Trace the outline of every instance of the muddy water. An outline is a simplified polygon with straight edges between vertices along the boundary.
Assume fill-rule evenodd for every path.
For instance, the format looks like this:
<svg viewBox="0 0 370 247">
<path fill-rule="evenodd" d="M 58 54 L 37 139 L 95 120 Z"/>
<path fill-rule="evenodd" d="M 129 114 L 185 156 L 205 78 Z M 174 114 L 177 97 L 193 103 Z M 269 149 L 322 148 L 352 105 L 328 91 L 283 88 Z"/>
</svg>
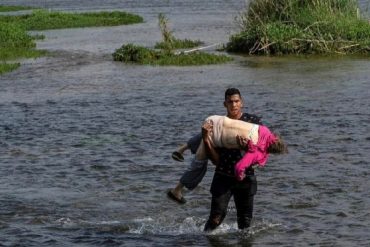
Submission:
<svg viewBox="0 0 370 247">
<path fill-rule="evenodd" d="M 38 43 L 38 47 L 52 51 L 53 56 L 24 61 L 20 69 L 0 77 L 0 155 L 1 159 L 0 174 L 0 243 L 5 246 L 305 246 L 367 246 L 370 242 L 368 231 L 370 223 L 369 121 L 370 85 L 370 60 L 365 58 L 272 58 L 236 56 L 233 62 L 224 65 L 191 67 L 161 67 L 126 65 L 111 61 L 111 53 L 124 43 L 132 42 L 152 47 L 160 38 L 156 17 L 160 11 L 169 17 L 176 37 L 198 39 L 210 44 L 228 41 L 228 35 L 236 29 L 232 19 L 244 5 L 244 1 L 104 1 L 33 1 L 5 1 L 6 4 L 44 5 L 49 8 L 73 10 L 120 9 L 142 14 L 146 23 L 128 26 L 45 31 L 46 39 Z M 213 173 L 211 165 L 204 180 L 196 190 L 186 194 L 189 203 L 180 207 L 164 197 L 166 189 L 174 185 L 187 165 L 173 161 L 169 155 L 180 144 L 199 131 L 200 121 L 210 114 L 224 114 L 222 99 L 224 89 L 231 86 L 240 88 L 245 97 L 245 110 L 262 116 L 264 123 L 280 132 L 290 145 L 290 153 L 285 156 L 273 156 L 266 167 L 257 171 L 259 183 L 258 193 L 255 198 L 255 217 L 250 231 L 238 231 L 235 222 L 235 208 L 231 202 L 228 216 L 219 229 L 209 235 L 203 234 L 202 229 L 208 215 L 210 200 L 209 188 Z"/>
</svg>

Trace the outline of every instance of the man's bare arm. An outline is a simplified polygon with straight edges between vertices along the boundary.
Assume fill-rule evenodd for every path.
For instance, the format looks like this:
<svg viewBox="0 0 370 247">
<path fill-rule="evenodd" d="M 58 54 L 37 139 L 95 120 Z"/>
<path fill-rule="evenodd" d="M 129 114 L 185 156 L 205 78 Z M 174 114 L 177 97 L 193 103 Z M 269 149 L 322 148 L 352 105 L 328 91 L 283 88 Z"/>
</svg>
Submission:
<svg viewBox="0 0 370 247">
<path fill-rule="evenodd" d="M 206 153 L 208 158 L 212 161 L 212 162 L 216 167 L 219 163 L 219 155 L 212 144 L 211 139 L 212 132 L 213 126 L 212 122 L 205 122 L 202 127 L 202 136 L 205 148 Z"/>
</svg>

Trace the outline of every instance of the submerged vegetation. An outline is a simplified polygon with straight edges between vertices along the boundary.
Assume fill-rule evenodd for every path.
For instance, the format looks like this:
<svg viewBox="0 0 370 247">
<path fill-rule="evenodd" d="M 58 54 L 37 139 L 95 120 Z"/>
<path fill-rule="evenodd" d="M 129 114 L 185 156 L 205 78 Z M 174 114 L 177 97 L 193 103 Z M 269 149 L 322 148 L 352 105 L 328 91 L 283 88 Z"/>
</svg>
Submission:
<svg viewBox="0 0 370 247">
<path fill-rule="evenodd" d="M 0 74 L 13 70 L 19 67 L 19 63 L 10 63 L 8 62 L 15 59 L 37 57 L 46 54 L 46 52 L 35 49 L 36 45 L 34 41 L 36 39 L 43 39 L 44 35 L 38 35 L 32 36 L 26 31 L 37 30 L 55 29 L 62 28 L 91 27 L 102 26 L 111 26 L 138 23 L 143 21 L 142 17 L 124 12 L 108 12 L 74 13 L 51 12 L 44 10 L 34 10 L 31 14 L 19 15 L 0 15 Z M 24 8 L 20 7 L 12 6 L 13 10 L 17 9 L 19 10 Z M 1 9 L 6 9 L 3 6 Z"/>
<path fill-rule="evenodd" d="M 361 18 L 356 0 L 309 0 L 305 1 L 299 0 L 252 0 L 246 12 L 241 15 L 239 20 L 242 28 L 241 32 L 230 37 L 230 40 L 226 46 L 226 50 L 232 52 L 246 52 L 250 54 L 314 54 L 337 53 L 339 54 L 370 53 L 370 26 L 369 21 Z"/>
<path fill-rule="evenodd" d="M 151 49 L 131 44 L 125 44 L 113 53 L 113 59 L 116 61 L 121 61 L 127 63 L 132 63 L 144 65 L 171 65 L 180 66 L 201 65 L 218 64 L 227 62 L 233 59 L 224 55 L 219 55 L 202 52 L 196 49 L 190 53 L 190 51 L 176 52 L 175 49 L 180 49 L 193 48 L 198 46 L 203 43 L 200 41 L 193 41 L 188 39 L 182 40 L 175 38 L 168 27 L 168 19 L 161 13 L 158 18 L 159 20 L 159 27 L 162 35 L 163 41 L 156 43 L 155 49 Z"/>
</svg>

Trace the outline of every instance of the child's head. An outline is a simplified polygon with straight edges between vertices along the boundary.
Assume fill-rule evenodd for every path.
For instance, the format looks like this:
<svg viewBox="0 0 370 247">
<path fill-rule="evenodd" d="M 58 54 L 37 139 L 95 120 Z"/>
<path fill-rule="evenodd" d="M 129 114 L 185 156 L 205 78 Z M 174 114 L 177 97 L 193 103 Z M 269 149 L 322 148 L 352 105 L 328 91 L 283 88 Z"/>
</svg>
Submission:
<svg viewBox="0 0 370 247">
<path fill-rule="evenodd" d="M 271 143 L 267 149 L 267 152 L 270 153 L 275 154 L 279 154 L 288 153 L 287 145 L 285 144 L 280 135 L 277 134 L 275 135 L 276 139 L 272 144 Z"/>
</svg>

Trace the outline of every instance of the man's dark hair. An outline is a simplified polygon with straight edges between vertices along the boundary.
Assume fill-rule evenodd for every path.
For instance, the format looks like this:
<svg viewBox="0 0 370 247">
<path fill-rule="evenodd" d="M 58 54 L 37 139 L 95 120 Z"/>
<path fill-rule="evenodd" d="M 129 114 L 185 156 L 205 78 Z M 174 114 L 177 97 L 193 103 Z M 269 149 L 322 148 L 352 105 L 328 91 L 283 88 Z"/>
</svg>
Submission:
<svg viewBox="0 0 370 247">
<path fill-rule="evenodd" d="M 236 88 L 228 88 L 225 92 L 225 100 L 227 100 L 227 97 L 237 94 L 241 97 L 241 95 L 240 91 Z"/>
</svg>

